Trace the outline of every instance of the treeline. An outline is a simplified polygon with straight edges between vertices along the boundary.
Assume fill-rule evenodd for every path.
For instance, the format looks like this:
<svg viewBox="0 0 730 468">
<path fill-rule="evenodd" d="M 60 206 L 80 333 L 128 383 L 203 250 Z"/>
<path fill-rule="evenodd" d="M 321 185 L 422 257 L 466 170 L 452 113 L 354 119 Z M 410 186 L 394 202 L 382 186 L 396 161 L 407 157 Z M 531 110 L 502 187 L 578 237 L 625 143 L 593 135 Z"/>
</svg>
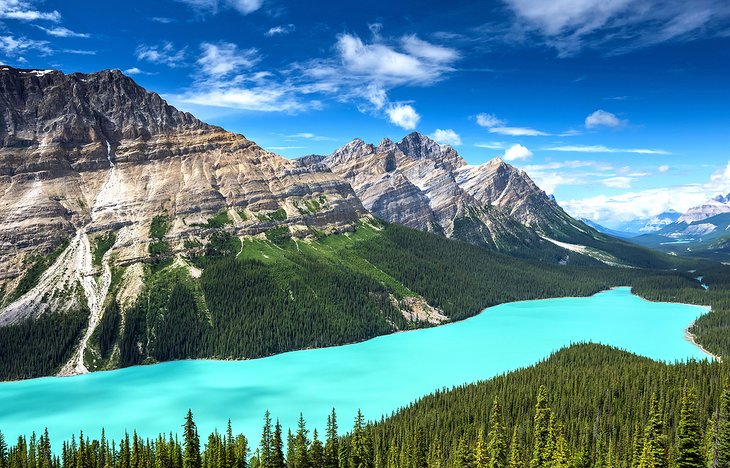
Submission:
<svg viewBox="0 0 730 468">
<path fill-rule="evenodd" d="M 0 434 L 0 468 L 407 468 L 589 468 L 706 468 L 730 466 L 730 397 L 729 372 L 724 364 L 705 361 L 666 365 L 600 345 L 579 345 L 560 351 L 538 365 L 486 381 L 435 393 L 378 422 L 367 424 L 359 411 L 349 434 L 338 435 L 338 419 L 333 409 L 323 435 L 308 429 L 302 415 L 296 428 L 286 431 L 266 412 L 258 444 L 250 444 L 246 436 L 233 434 L 230 421 L 224 435 L 216 432 L 201 440 L 190 412 L 186 415 L 181 441 L 172 433 L 149 439 L 126 435 L 120 442 L 109 442 L 104 435 L 93 441 L 83 434 L 66 441 L 60 454 L 51 453 L 49 435 L 21 437 L 9 448 Z"/>
<path fill-rule="evenodd" d="M 81 337 L 88 320 L 88 311 L 73 310 L 65 313 L 53 313 L 45 314 L 34 320 L 27 320 L 17 324 L 0 327 L 0 380 L 14 380 L 32 378 L 51 374 L 57 371 L 70 357 L 75 345 Z"/>
</svg>

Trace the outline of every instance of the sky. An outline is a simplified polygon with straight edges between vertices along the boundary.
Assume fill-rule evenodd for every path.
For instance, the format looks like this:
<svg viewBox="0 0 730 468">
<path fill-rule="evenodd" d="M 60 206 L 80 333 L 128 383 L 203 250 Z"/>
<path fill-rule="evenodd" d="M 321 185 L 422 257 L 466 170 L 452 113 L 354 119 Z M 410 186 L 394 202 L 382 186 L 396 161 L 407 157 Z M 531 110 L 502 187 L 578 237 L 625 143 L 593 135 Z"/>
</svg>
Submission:
<svg viewBox="0 0 730 468">
<path fill-rule="evenodd" d="M 177 0 L 88 2 L 79 0 L 0 0 L 0 62 L 16 67 L 62 69 L 65 73 L 120 69 L 182 110 L 252 139 L 265 148 L 288 157 L 328 153 L 357 137 L 376 144 L 385 137 L 397 140 L 415 130 L 454 147 L 472 165 L 499 157 L 524 170 L 571 214 L 614 227 L 627 220 L 649 217 L 670 209 L 682 211 L 720 193 L 730 193 L 730 2 L 724 0 L 601 0 L 389 1 Z"/>
</svg>

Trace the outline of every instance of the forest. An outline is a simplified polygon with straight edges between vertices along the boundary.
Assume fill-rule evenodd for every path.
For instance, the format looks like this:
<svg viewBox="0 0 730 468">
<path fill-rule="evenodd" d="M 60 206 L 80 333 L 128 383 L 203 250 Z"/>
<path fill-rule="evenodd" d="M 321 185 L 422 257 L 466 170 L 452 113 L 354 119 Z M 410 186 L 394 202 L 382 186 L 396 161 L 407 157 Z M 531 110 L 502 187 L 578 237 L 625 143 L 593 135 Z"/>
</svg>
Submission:
<svg viewBox="0 0 730 468">
<path fill-rule="evenodd" d="M 310 431 L 302 414 L 297 427 L 285 429 L 266 411 L 259 434 L 234 434 L 230 419 L 224 433 L 216 431 L 201 440 L 191 411 L 185 416 L 181 436 L 173 427 L 151 439 L 127 434 L 120 440 L 109 441 L 103 431 L 96 440 L 81 432 L 62 443 L 60 453 L 53 453 L 47 430 L 7 442 L 0 431 L 0 468 L 426 468 L 462 468 L 501 467 L 560 468 L 599 467 L 604 468 L 727 467 L 730 462 L 730 373 L 722 362 L 693 361 L 671 365 L 657 362 L 616 349 L 590 343 L 562 349 L 539 364 L 482 382 L 436 392 L 379 421 L 368 423 L 360 411 L 344 434 L 334 408 L 328 416 L 326 427 Z"/>
</svg>

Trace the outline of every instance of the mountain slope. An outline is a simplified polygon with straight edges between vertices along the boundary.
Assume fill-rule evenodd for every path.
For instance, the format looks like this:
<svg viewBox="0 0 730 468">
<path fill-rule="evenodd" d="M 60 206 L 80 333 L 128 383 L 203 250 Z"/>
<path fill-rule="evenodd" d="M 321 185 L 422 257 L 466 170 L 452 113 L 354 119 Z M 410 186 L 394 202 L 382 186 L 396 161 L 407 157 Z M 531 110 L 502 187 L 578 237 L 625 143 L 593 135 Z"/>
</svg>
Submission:
<svg viewBox="0 0 730 468">
<path fill-rule="evenodd" d="M 451 146 L 441 145 L 415 131 L 396 143 L 386 138 L 376 147 L 357 138 L 326 157 L 307 157 L 302 163 L 324 163 L 335 173 L 349 182 L 368 210 L 381 219 L 413 228 L 436 233 L 521 257 L 537 258 L 551 262 L 589 261 L 632 266 L 666 266 L 666 261 L 649 252 L 603 234 L 570 217 L 522 171 L 497 158 L 478 166 L 470 166 Z"/>
</svg>

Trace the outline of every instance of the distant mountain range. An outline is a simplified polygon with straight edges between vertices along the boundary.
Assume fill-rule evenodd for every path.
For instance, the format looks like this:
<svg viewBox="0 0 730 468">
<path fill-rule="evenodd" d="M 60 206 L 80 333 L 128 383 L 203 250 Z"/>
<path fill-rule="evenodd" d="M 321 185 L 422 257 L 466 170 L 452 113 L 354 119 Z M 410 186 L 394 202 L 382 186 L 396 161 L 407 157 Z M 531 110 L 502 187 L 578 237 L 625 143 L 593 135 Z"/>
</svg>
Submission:
<svg viewBox="0 0 730 468">
<path fill-rule="evenodd" d="M 672 254 L 719 259 L 725 259 L 730 258 L 730 194 L 726 195 L 719 195 L 698 206 L 692 207 L 674 221 L 653 232 L 631 238 L 632 242 Z"/>
</svg>

